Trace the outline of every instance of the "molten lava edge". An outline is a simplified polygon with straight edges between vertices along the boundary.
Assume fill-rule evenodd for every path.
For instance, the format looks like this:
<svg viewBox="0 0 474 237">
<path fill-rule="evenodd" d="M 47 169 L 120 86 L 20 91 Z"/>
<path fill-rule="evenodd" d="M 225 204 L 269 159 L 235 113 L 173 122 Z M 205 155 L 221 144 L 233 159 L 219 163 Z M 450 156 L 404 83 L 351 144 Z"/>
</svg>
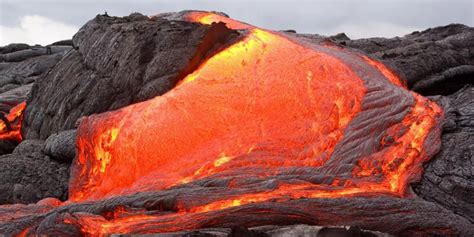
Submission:
<svg viewBox="0 0 474 237">
<path fill-rule="evenodd" d="M 7 140 L 11 141 L 20 142 L 22 141 L 21 128 L 21 126 L 23 118 L 23 113 L 26 107 L 26 102 L 23 102 L 19 104 L 10 109 L 9 113 L 4 117 L 9 121 L 11 128 L 9 131 L 6 125 L 3 121 L 0 121 L 0 140 Z"/>
<path fill-rule="evenodd" d="M 215 195 L 204 194 L 193 202 L 178 203 L 176 213 L 154 215 L 142 210 L 126 210 L 119 207 L 103 216 L 80 213 L 64 219 L 64 223 L 79 226 L 83 233 L 95 236 L 111 233 L 130 233 L 133 226 L 153 226 L 149 232 L 168 232 L 191 228 L 179 225 L 181 219 L 202 218 L 200 214 L 253 203 L 268 201 L 284 202 L 291 199 L 306 198 L 335 198 L 347 196 L 380 194 L 404 197 L 409 194 L 406 187 L 421 176 L 422 164 L 436 151 L 426 145 L 438 132 L 442 111 L 436 104 L 404 88 L 400 79 L 380 62 L 341 48 L 319 45 L 312 46 L 282 34 L 260 29 L 213 13 L 191 12 L 184 15 L 187 20 L 207 24 L 219 21 L 225 22 L 229 28 L 240 30 L 245 37 L 210 58 L 195 71 L 184 78 L 178 86 L 162 96 L 117 110 L 84 118 L 78 130 L 77 144 L 78 156 L 73 164 L 70 182 L 70 200 L 66 205 L 76 202 L 94 201 L 142 192 L 161 191 L 198 186 L 223 191 Z M 396 95 L 404 98 L 400 119 L 383 123 L 387 129 L 376 127 L 364 132 L 378 138 L 376 147 L 348 143 L 343 139 L 357 136 L 357 121 L 361 121 L 375 109 L 363 107 L 367 98 L 373 96 L 371 86 L 377 89 L 381 85 Z M 370 149 L 370 155 L 351 154 L 358 159 L 339 156 L 341 150 Z M 386 102 L 380 99 L 380 107 L 386 106 Z"/>
</svg>

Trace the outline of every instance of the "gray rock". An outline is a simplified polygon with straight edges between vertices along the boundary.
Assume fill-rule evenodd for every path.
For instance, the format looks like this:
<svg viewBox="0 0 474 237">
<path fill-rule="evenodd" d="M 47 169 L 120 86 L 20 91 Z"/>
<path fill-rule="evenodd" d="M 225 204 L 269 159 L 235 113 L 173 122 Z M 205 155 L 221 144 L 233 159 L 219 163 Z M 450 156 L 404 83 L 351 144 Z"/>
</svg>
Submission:
<svg viewBox="0 0 474 237">
<path fill-rule="evenodd" d="M 9 84 L 15 83 L 16 81 L 14 77 L 10 75 L 4 75 L 0 74 L 0 87 L 2 87 Z"/>
<path fill-rule="evenodd" d="M 336 41 L 349 47 L 358 49 L 374 57 L 378 58 L 393 69 L 406 80 L 409 87 L 411 87 L 425 95 L 448 94 L 452 93 L 462 88 L 468 82 L 460 83 L 454 83 L 458 86 L 450 85 L 455 88 L 447 88 L 446 93 L 442 91 L 444 85 L 437 85 L 440 81 L 444 82 L 452 80 L 457 81 L 461 80 L 456 76 L 465 72 L 468 68 L 460 69 L 456 74 L 448 71 L 464 65 L 474 65 L 474 57 L 472 57 L 474 50 L 474 28 L 458 24 L 452 24 L 445 26 L 438 27 L 419 32 L 414 32 L 403 37 L 388 38 L 375 38 L 351 40 L 344 39 L 342 40 L 336 39 Z M 431 87 L 437 88 L 437 93 L 423 93 L 424 92 L 429 92 Z M 441 80 L 438 76 L 444 77 Z"/>
<path fill-rule="evenodd" d="M 0 62 L 18 62 L 31 58 L 43 55 L 52 54 L 56 54 L 65 51 L 69 50 L 73 47 L 69 46 L 48 46 L 44 47 L 40 46 L 38 47 L 33 47 L 19 51 L 4 54 L 0 54 Z"/>
<path fill-rule="evenodd" d="M 19 86 L 5 92 L 1 93 L 0 94 L 0 112 L 7 114 L 9 113 L 10 109 L 22 102 L 26 100 L 29 93 L 33 85 L 34 84 L 26 84 L 28 85 Z"/>
<path fill-rule="evenodd" d="M 422 197 L 428 200 L 436 202 L 474 222 L 474 147 L 474 86 L 468 86 L 463 89 L 449 96 L 441 96 L 433 97 L 433 99 L 443 106 L 446 116 L 442 137 L 442 149 L 425 167 L 425 171 L 421 182 L 415 186 L 415 192 Z"/>
<path fill-rule="evenodd" d="M 63 200 L 67 199 L 67 184 L 69 176 L 69 168 L 67 164 L 63 164 L 51 159 L 42 152 L 43 145 L 43 141 L 35 141 L 25 140 L 17 147 L 12 154 L 0 156 L 0 204 L 19 203 L 33 203 L 38 201 L 47 197 L 54 197 Z"/>
<path fill-rule="evenodd" d="M 29 44 L 19 43 L 13 43 L 3 47 L 0 47 L 0 54 L 5 54 L 14 52 L 22 50 L 28 49 L 32 46 L 27 45 Z"/>
<path fill-rule="evenodd" d="M 31 155 L 29 154 L 37 153 L 36 156 L 40 156 L 40 154 L 38 154 L 43 152 L 44 142 L 45 141 L 39 140 L 24 140 L 16 147 L 12 153 L 12 155 Z"/>
<path fill-rule="evenodd" d="M 300 224 L 298 225 L 284 225 L 280 226 L 274 225 L 260 226 L 248 228 L 241 226 L 230 228 L 209 228 L 187 231 L 164 233 L 158 234 L 162 237 L 174 237 L 197 236 L 222 237 L 245 237 L 249 236 L 260 237 L 291 237 L 295 236 L 302 237 L 322 237 L 326 236 L 335 237 L 389 237 L 391 235 L 373 231 L 362 230 L 356 227 L 327 227 L 311 225 Z M 127 236 L 118 234 L 112 236 Z"/>
<path fill-rule="evenodd" d="M 52 43 L 51 45 L 56 45 L 69 46 L 73 46 L 73 44 L 72 39 L 66 39 L 68 40 L 63 40 Z"/>
<path fill-rule="evenodd" d="M 350 40 L 350 38 L 344 33 L 339 33 L 335 35 L 329 37 L 329 39 L 337 41 L 343 41 Z"/>
<path fill-rule="evenodd" d="M 0 140 L 0 155 L 7 154 L 11 153 L 15 148 L 18 144 L 18 143 L 14 141 L 4 140 Z"/>
<path fill-rule="evenodd" d="M 72 130 L 68 130 L 53 134 L 46 139 L 44 146 L 44 150 L 45 154 L 59 161 L 66 162 L 71 162 L 75 155 L 76 129 Z"/>
<path fill-rule="evenodd" d="M 59 53 L 46 55 L 42 55 L 37 57 L 30 58 L 20 62 L 9 63 L 9 66 L 0 72 L 0 76 L 9 77 L 16 79 L 16 83 L 21 84 L 26 84 L 30 82 L 24 82 L 25 78 L 28 78 L 41 75 L 46 72 L 56 64 L 63 57 L 66 52 L 67 51 Z"/>
</svg>

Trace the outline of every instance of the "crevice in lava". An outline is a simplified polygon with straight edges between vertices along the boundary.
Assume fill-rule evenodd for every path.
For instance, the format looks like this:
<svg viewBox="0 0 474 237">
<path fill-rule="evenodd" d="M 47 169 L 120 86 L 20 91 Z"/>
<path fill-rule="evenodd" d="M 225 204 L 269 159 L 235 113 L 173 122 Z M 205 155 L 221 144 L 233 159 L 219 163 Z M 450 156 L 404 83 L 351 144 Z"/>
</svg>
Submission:
<svg viewBox="0 0 474 237">
<path fill-rule="evenodd" d="M 221 51 L 226 47 L 241 39 L 239 32 L 235 30 L 228 28 L 223 22 L 219 22 L 211 25 L 209 31 L 202 40 L 200 44 L 197 48 L 195 54 L 190 61 L 186 69 L 180 72 L 173 83 L 175 85 L 180 81 L 193 72 L 205 61 L 217 53 Z"/>
<path fill-rule="evenodd" d="M 181 81 L 188 75 L 195 71 L 202 63 L 229 45 L 241 38 L 239 32 L 228 28 L 224 23 L 221 22 L 210 25 L 205 36 L 201 40 L 200 44 L 196 48 L 194 56 L 189 61 L 184 69 L 175 76 L 169 78 L 169 88 L 163 88 L 161 93 L 157 96 L 160 96 L 170 91 Z M 143 65 L 147 65 L 152 60 L 155 49 L 155 43 L 149 39 L 149 43 L 145 44 L 143 48 L 141 49 L 142 53 L 139 60 Z M 139 78 L 143 78 L 145 71 L 145 67 L 140 72 Z M 134 98 L 134 102 L 140 102 L 141 98 Z"/>
</svg>

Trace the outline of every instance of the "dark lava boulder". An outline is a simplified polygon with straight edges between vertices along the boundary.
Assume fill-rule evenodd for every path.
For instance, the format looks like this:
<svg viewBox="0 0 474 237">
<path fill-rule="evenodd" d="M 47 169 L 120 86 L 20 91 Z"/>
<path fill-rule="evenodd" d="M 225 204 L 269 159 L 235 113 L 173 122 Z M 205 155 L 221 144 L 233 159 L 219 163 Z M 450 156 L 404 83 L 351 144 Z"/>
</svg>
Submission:
<svg viewBox="0 0 474 237">
<path fill-rule="evenodd" d="M 425 171 L 421 182 L 415 186 L 415 191 L 422 197 L 428 200 L 436 202 L 474 222 L 474 200 L 473 196 L 474 192 L 474 86 L 470 85 L 451 95 L 447 96 L 437 96 L 431 98 L 443 106 L 445 113 L 445 122 L 443 127 L 442 142 L 442 149 L 425 167 Z"/>
<path fill-rule="evenodd" d="M 27 139 L 38 138 L 44 139 L 53 133 L 73 128 L 76 120 L 83 116 L 113 110 L 163 94 L 172 88 L 182 78 L 197 67 L 201 61 L 207 57 L 212 49 L 234 32 L 228 29 L 222 24 L 216 24 L 208 26 L 181 21 L 172 21 L 157 17 L 151 18 L 136 13 L 124 18 L 103 16 L 99 15 L 82 27 L 73 39 L 75 50 L 70 51 L 52 71 L 37 81 L 28 100 L 28 106 L 25 113 L 23 132 Z"/>
<path fill-rule="evenodd" d="M 0 204 L 17 203 L 33 203 L 38 201 L 47 197 L 56 197 L 62 200 L 67 200 L 67 184 L 69 177 L 69 169 L 68 165 L 55 161 L 42 152 L 44 142 L 39 140 L 25 140 L 16 147 L 12 154 L 0 156 Z"/>
<path fill-rule="evenodd" d="M 65 162 L 71 162 L 75 156 L 76 129 L 71 130 L 67 130 L 56 133 L 50 136 L 45 140 L 44 149 L 45 154 L 48 155 L 57 160 Z"/>
<path fill-rule="evenodd" d="M 14 43 L 1 47 L 0 48 L 0 54 L 5 54 L 14 52 L 22 50 L 29 49 L 32 47 L 27 44 L 23 43 Z"/>
</svg>

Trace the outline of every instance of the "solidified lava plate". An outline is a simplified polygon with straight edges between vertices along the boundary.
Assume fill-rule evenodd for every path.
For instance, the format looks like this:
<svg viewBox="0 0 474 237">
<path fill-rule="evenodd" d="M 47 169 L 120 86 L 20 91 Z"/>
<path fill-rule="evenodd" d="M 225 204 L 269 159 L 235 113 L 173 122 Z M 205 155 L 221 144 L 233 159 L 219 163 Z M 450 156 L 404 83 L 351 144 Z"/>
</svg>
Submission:
<svg viewBox="0 0 474 237">
<path fill-rule="evenodd" d="M 47 227 L 62 225 L 64 232 L 75 230 L 83 234 L 100 235 L 115 233 L 141 233 L 164 232 L 223 225 L 210 217 L 215 213 L 223 213 L 236 207 L 250 207 L 270 201 L 290 210 L 289 200 L 352 197 L 359 196 L 372 197 L 389 196 L 403 199 L 410 196 L 409 184 L 420 177 L 423 163 L 439 150 L 439 129 L 442 111 L 436 104 L 406 89 L 398 77 L 382 64 L 361 54 L 324 42 L 317 43 L 301 38 L 258 28 L 213 13 L 199 12 L 188 12 L 180 16 L 184 20 L 205 24 L 222 21 L 240 33 L 241 37 L 211 56 L 170 91 L 161 96 L 114 111 L 91 116 L 83 119 L 78 130 L 77 146 L 78 156 L 73 164 L 70 182 L 70 200 L 62 204 L 50 204 L 49 212 L 56 216 L 42 214 L 30 218 L 32 210 L 20 211 L 15 218 L 23 234 L 40 233 Z M 141 205 L 125 208 L 119 203 L 133 199 Z M 144 197 L 141 202 L 139 192 L 154 193 L 155 201 Z M 71 214 L 62 214 L 67 210 L 80 210 Z"/>
</svg>

